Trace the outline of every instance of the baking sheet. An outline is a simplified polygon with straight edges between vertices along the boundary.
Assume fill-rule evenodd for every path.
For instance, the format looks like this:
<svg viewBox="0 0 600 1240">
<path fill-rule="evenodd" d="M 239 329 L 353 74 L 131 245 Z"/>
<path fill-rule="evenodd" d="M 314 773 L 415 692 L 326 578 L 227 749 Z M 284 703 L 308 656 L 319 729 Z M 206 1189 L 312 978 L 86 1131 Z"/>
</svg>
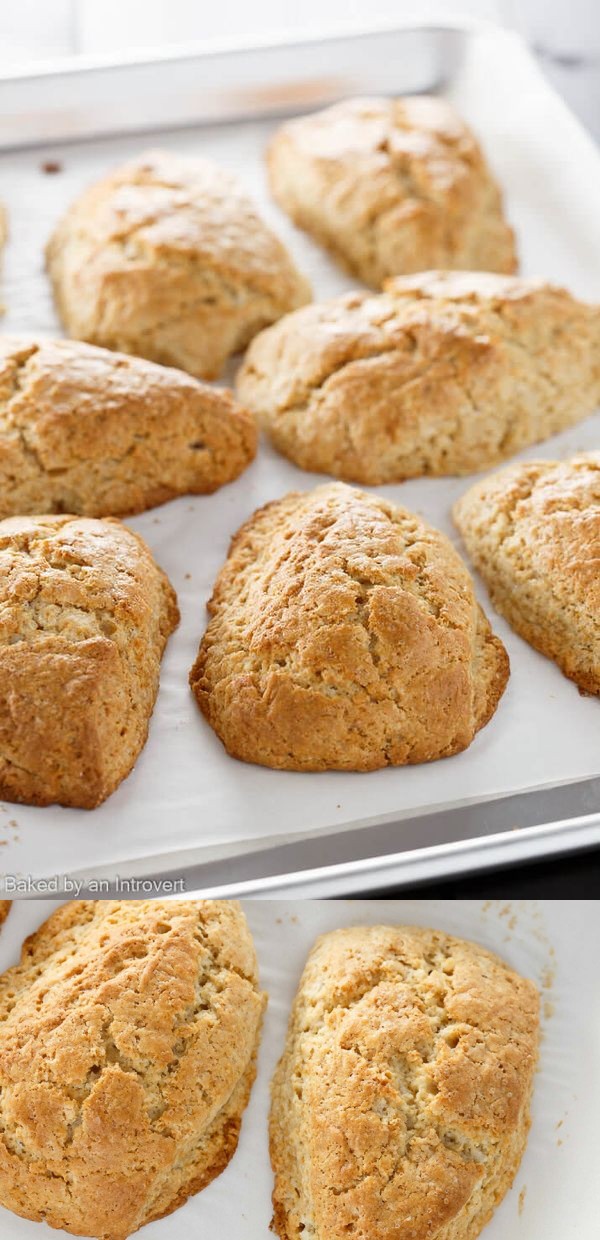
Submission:
<svg viewBox="0 0 600 1240">
<path fill-rule="evenodd" d="M 269 771 L 230 760 L 200 715 L 186 683 L 205 622 L 205 604 L 233 533 L 256 507 L 292 488 L 307 489 L 325 479 L 299 471 L 262 442 L 257 460 L 240 480 L 211 497 L 185 498 L 134 519 L 130 525 L 143 534 L 178 591 L 183 622 L 169 644 L 163 664 L 160 693 L 147 744 L 132 774 L 104 806 L 92 812 L 4 805 L 0 809 L 0 868 L 11 875 L 52 876 L 58 871 L 117 874 L 140 858 L 169 856 L 171 869 L 180 852 L 199 861 L 236 855 L 271 842 L 334 830 L 371 819 L 590 777 L 600 772 L 600 714 L 597 701 L 582 697 L 551 663 L 534 652 L 492 613 L 482 585 L 477 590 L 511 656 L 512 678 L 496 715 L 465 754 L 433 764 L 357 775 L 338 773 L 311 775 Z M 506 192 L 508 212 L 517 228 L 523 271 L 567 283 L 578 295 L 597 298 L 600 287 L 600 163 L 595 148 L 547 85 L 522 45 L 511 35 L 481 32 L 466 35 L 459 66 L 445 91 L 479 134 Z M 148 135 L 8 153 L 0 159 L 0 197 L 8 206 L 11 230 L 1 288 L 7 308 L 2 330 L 55 333 L 59 330 L 43 268 L 42 247 L 58 215 L 86 183 L 156 139 Z M 184 152 L 206 154 L 235 169 L 313 282 L 315 297 L 322 298 L 352 287 L 316 245 L 294 229 L 267 198 L 261 154 L 275 121 L 219 125 L 159 134 L 160 144 Z M 456 540 L 448 515 L 453 501 L 469 484 L 468 480 L 427 479 L 378 489 L 393 500 L 415 509 Z M 600 412 L 578 427 L 521 456 L 561 456 L 600 445 Z M 62 168 L 54 177 L 43 173 L 42 163 L 56 159 Z"/>
<path fill-rule="evenodd" d="M 343 925 L 388 921 L 433 926 L 479 942 L 500 954 L 513 967 L 536 981 L 542 992 L 543 1039 L 533 1101 L 533 1122 L 528 1145 L 515 1183 L 484 1233 L 486 1240 L 591 1240 L 597 1233 L 597 1117 L 600 1110 L 600 964 L 596 948 L 600 935 L 600 902 L 517 902 L 512 905 L 458 901 L 280 902 L 247 901 L 244 906 L 256 943 L 263 986 L 269 993 L 257 1080 L 243 1124 L 238 1152 L 224 1173 L 209 1187 L 168 1218 L 149 1225 L 139 1233 L 142 1240 L 182 1240 L 190 1236 L 210 1235 L 235 1240 L 269 1240 L 271 1179 L 267 1145 L 268 1090 L 273 1068 L 282 1050 L 289 1009 L 307 953 L 317 935 Z M 17 960 L 20 943 L 56 906 L 49 902 L 20 902 L 14 906 L 0 935 L 0 972 Z M 0 1234 L 4 1240 L 47 1240 L 58 1234 L 42 1225 L 23 1220 L 0 1208 Z"/>
<path fill-rule="evenodd" d="M 432 90 L 450 73 L 462 48 L 461 23 L 423 28 L 407 22 L 389 28 L 377 23 L 365 31 L 364 21 L 345 23 L 343 30 L 319 30 L 319 35 L 296 32 L 292 45 L 285 34 L 254 38 L 246 35 L 242 47 L 204 40 L 159 50 L 156 55 L 147 49 L 120 57 L 109 55 L 71 57 L 22 72 L 9 70 L 0 79 L 0 148 L 15 148 L 43 142 L 159 128 L 212 120 L 238 120 L 251 114 L 276 114 L 282 109 L 319 108 L 342 96 L 373 91 L 373 64 L 377 64 L 377 88 L 380 93 L 409 93 Z"/>
</svg>

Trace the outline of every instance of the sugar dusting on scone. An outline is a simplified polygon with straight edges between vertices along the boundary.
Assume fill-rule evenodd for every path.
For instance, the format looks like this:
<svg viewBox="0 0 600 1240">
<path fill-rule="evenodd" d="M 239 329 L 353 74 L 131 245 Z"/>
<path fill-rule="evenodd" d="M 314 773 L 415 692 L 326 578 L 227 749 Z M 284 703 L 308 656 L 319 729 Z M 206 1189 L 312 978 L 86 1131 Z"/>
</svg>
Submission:
<svg viewBox="0 0 600 1240">
<path fill-rule="evenodd" d="M 530 1103 L 538 1050 L 539 1000 L 536 987 L 484 948 L 437 931 L 409 926 L 357 926 L 326 934 L 313 948 L 302 977 L 290 1019 L 285 1049 L 273 1080 L 270 1143 L 275 1180 L 273 1228 L 281 1240 L 345 1240 L 348 1235 L 421 1240 L 476 1240 L 514 1180 L 528 1138 Z"/>
<path fill-rule="evenodd" d="M 185 494 L 207 494 L 238 477 L 255 456 L 257 435 L 254 418 L 226 390 L 213 388 L 183 372 L 79 342 L 28 337 L 0 336 L 0 518 L 18 514 L 65 512 L 97 517 L 131 515 Z"/>
<path fill-rule="evenodd" d="M 252 1087 L 264 1002 L 259 986 L 255 949 L 243 912 L 234 901 L 75 901 L 57 910 L 24 944 L 20 963 L 0 976 L 0 1021 L 3 1035 L 0 1062 L 0 1204 L 24 1217 L 98 1240 L 124 1240 L 144 1224 L 168 1214 L 205 1186 L 226 1167 L 236 1149 L 242 1118 Z"/>
<path fill-rule="evenodd" d="M 416 515 L 377 497 L 337 483 L 306 493 L 293 493 L 257 511 L 236 535 L 209 602 L 210 621 L 189 679 L 199 706 L 230 754 L 243 760 L 282 769 L 365 771 L 446 757 L 464 750 L 494 713 L 510 674 L 506 652 L 476 601 L 470 574 L 447 538 Z"/>
<path fill-rule="evenodd" d="M 390 276 L 436 268 L 451 268 L 513 273 L 517 265 L 513 232 L 503 213 L 501 193 L 480 146 L 473 133 L 448 102 L 440 98 L 421 96 L 400 98 L 354 98 L 319 112 L 285 122 L 272 139 L 268 153 L 268 173 L 273 196 L 293 221 L 321 242 L 347 270 L 375 288 Z"/>
<path fill-rule="evenodd" d="M 412 477 L 474 473 L 494 465 L 530 445 L 577 423 L 600 404 L 600 306 L 581 303 L 566 290 L 538 281 L 484 273 L 430 272 L 388 281 L 382 294 L 357 292 L 299 309 L 259 335 L 251 344 L 237 379 L 237 395 L 258 417 L 276 447 L 301 468 L 369 485 L 396 482 Z"/>
<path fill-rule="evenodd" d="M 152 150 L 118 169 L 83 192 L 57 225 L 46 249 L 47 263 L 60 316 L 70 336 L 186 370 L 199 378 L 217 378 L 228 356 L 243 349 L 259 330 L 310 299 L 310 288 L 279 239 L 267 227 L 235 177 L 211 161 Z"/>
</svg>

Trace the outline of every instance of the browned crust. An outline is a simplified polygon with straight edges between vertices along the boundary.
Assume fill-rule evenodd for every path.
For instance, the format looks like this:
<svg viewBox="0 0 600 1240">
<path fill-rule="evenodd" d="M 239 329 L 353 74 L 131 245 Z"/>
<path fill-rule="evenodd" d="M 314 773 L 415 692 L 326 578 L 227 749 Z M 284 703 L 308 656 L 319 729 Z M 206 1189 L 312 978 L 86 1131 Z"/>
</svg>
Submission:
<svg viewBox="0 0 600 1240">
<path fill-rule="evenodd" d="M 181 1206 L 192 1196 L 203 1190 L 224 1171 L 236 1152 L 241 1130 L 243 1114 L 249 1101 L 251 1092 L 256 1076 L 256 1050 L 247 1070 L 235 1091 L 235 1105 L 239 1110 L 239 1114 L 229 1115 L 224 1122 L 215 1121 L 215 1134 L 213 1142 L 210 1165 L 202 1168 L 184 1185 L 168 1207 L 144 1219 L 144 1224 L 169 1215 Z"/>
<path fill-rule="evenodd" d="M 0 797 L 34 805 L 60 804 L 92 809 L 110 795 L 131 770 L 145 742 L 158 687 L 160 662 L 167 639 L 180 620 L 175 593 L 142 539 L 115 520 L 98 520 L 65 516 L 33 516 L 0 521 Z"/>
<path fill-rule="evenodd" d="M 541 653 L 555 661 L 565 675 L 576 683 L 582 692 L 600 695 L 600 453 L 585 453 L 564 462 L 542 461 L 519 463 L 474 485 L 455 505 L 453 515 L 473 563 L 485 581 L 493 604 L 519 634 Z"/>
<path fill-rule="evenodd" d="M 351 1230 L 365 1238 L 405 1235 L 417 1240 L 475 1240 L 510 1186 L 522 1156 L 530 1124 L 529 1108 L 538 1049 L 539 999 L 536 988 L 483 948 L 435 931 L 411 927 L 351 927 L 322 937 L 310 953 L 292 1010 L 285 1049 L 273 1079 L 269 1145 L 275 1178 L 273 1230 L 284 1240 L 298 1240 L 307 1232 L 315 1240 L 341 1240 Z"/>
<path fill-rule="evenodd" d="M 493 713 L 510 674 L 507 655 L 475 600 L 469 575 L 447 539 L 405 510 L 338 483 L 305 494 L 293 493 L 258 510 L 233 538 L 227 562 L 217 580 L 209 606 L 211 618 L 189 678 L 201 710 L 232 756 L 274 768 L 313 771 L 333 769 L 362 771 L 432 760 L 462 751 Z"/>
<path fill-rule="evenodd" d="M 0 900 L 0 926 L 4 923 L 9 913 L 13 901 Z"/>
<path fill-rule="evenodd" d="M 310 288 L 279 239 L 266 226 L 234 177 L 208 160 L 180 156 L 164 151 L 147 151 L 88 189 L 76 200 L 55 229 L 45 252 L 58 311 L 70 335 L 117 351 L 132 353 L 207 379 L 217 378 L 227 357 L 245 348 L 254 334 L 283 314 L 310 299 Z"/>
<path fill-rule="evenodd" d="M 276 133 L 267 151 L 267 166 L 272 195 L 295 223 L 317 238 L 348 271 L 371 286 L 379 287 L 388 276 L 440 267 L 513 273 L 517 266 L 514 235 L 503 214 L 501 194 L 474 135 L 447 101 L 423 97 L 350 99 L 316 113 L 286 122 Z"/>
<path fill-rule="evenodd" d="M 240 406 L 227 391 L 213 389 L 182 372 L 78 342 L 8 336 L 0 338 L 0 518 L 32 512 L 71 512 L 89 516 L 132 515 L 184 494 L 207 494 L 238 477 L 255 456 L 257 435 L 253 416 Z"/>
<path fill-rule="evenodd" d="M 433 271 L 387 282 L 383 294 L 352 293 L 296 311 L 263 332 L 251 344 L 235 382 L 241 402 L 254 411 L 276 448 L 301 468 L 368 485 L 398 482 L 411 477 L 467 474 L 491 467 L 531 445 L 575 424 L 596 409 L 600 399 L 600 306 L 581 303 L 565 290 L 539 281 L 481 273 Z"/>
<path fill-rule="evenodd" d="M 252 1086 L 264 1000 L 259 990 L 254 948 L 243 914 L 236 903 L 215 901 L 83 901 L 64 906 L 24 943 L 21 963 L 0 977 L 0 1016 L 4 1033 L 0 1065 L 0 1202 L 24 1217 L 45 1220 L 50 1226 L 104 1240 L 122 1240 L 150 1220 L 170 1213 L 220 1173 L 235 1151 L 242 1114 Z"/>
</svg>

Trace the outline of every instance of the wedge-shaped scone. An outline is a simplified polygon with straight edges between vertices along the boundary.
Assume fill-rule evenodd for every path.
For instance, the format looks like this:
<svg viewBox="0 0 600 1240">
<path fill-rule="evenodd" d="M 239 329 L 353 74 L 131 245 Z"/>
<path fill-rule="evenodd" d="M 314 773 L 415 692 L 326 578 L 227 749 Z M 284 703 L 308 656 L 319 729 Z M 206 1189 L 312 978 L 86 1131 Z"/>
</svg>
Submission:
<svg viewBox="0 0 600 1240">
<path fill-rule="evenodd" d="M 302 468 L 372 485 L 425 475 L 448 475 L 478 472 L 579 421 L 600 404 L 600 307 L 580 303 L 564 290 L 535 281 L 485 274 L 432 272 L 388 282 L 383 294 L 356 293 L 298 310 L 260 334 L 250 346 L 236 384 L 239 398 L 257 414 L 276 447 Z"/>
<path fill-rule="evenodd" d="M 12 901 L 0 900 L 0 927 L 6 919 L 10 910 Z"/>
<path fill-rule="evenodd" d="M 57 226 L 47 246 L 47 263 L 59 312 L 70 336 L 183 369 L 203 378 L 216 378 L 228 356 L 244 348 L 258 330 L 309 299 L 310 287 L 298 272 L 284 246 L 266 226 L 234 177 L 210 161 L 150 150 L 83 192 Z"/>
<path fill-rule="evenodd" d="M 0 800 L 93 808 L 114 791 L 133 766 L 145 742 L 158 688 L 160 660 L 167 640 L 179 620 L 175 593 L 142 539 L 115 520 L 97 520 L 64 516 L 14 517 L 0 522 Z"/>
<path fill-rule="evenodd" d="M 501 195 L 476 138 L 449 103 L 441 99 L 422 96 L 402 98 L 372 98 L 348 100 L 308 116 L 289 121 L 276 132 L 268 152 L 268 168 L 272 195 L 293 220 L 328 248 L 346 269 L 368 284 L 378 288 L 387 277 L 436 267 L 511 272 L 516 269 L 514 235 L 503 214 Z"/>
<path fill-rule="evenodd" d="M 223 1170 L 235 1151 L 242 1117 L 252 1085 L 264 1000 L 259 990 L 255 952 L 243 913 L 233 901 L 149 901 L 109 902 L 76 901 L 60 908 L 24 945 L 20 964 L 0 976 L 0 1202 L 19 1215 L 98 1240 L 124 1240 L 139 1227 L 176 1209 Z"/>
<path fill-rule="evenodd" d="M 372 926 L 339 930 L 318 940 L 306 964 L 291 1016 L 286 1046 L 273 1081 L 270 1135 L 274 1173 L 274 1229 L 282 1240 L 347 1240 L 476 1240 L 512 1182 L 525 1147 L 538 1039 L 538 996 L 536 988 L 483 948 L 438 932 L 411 927 Z"/>
<path fill-rule="evenodd" d="M 330 484 L 308 493 L 292 493 L 256 512 L 233 539 L 229 557 L 217 581 L 209 607 L 211 618 L 189 679 L 200 708 L 232 756 L 271 767 L 299 770 L 367 770 L 440 758 L 464 750 L 493 713 L 509 678 L 506 652 L 476 602 L 469 573 L 446 537 L 406 510 L 341 484 Z"/>
<path fill-rule="evenodd" d="M 0 517 L 37 512 L 66 512 L 94 516 L 133 514 L 187 493 L 209 493 L 238 476 L 253 458 L 256 450 L 256 430 L 253 417 L 240 407 L 226 391 L 213 389 L 182 372 L 77 342 L 0 337 Z"/>
<path fill-rule="evenodd" d="M 600 452 L 584 454 L 563 462 L 538 461 L 515 464 L 473 486 L 454 506 L 454 517 L 471 559 L 486 583 L 493 604 L 523 638 L 543 654 L 554 660 L 565 674 L 587 693 L 600 694 Z"/>
</svg>

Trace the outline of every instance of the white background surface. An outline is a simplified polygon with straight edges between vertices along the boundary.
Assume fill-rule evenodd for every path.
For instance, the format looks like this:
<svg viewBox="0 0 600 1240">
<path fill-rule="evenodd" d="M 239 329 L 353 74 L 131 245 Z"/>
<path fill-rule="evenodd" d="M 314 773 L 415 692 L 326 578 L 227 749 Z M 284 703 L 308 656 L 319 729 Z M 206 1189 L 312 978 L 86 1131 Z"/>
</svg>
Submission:
<svg viewBox="0 0 600 1240">
<path fill-rule="evenodd" d="M 598 139 L 600 139 L 600 6 L 597 0 L 368 0 L 291 0 L 222 0 L 218 5 L 189 0 L 2 0 L 0 7 L 0 67 L 57 56 L 132 54 L 144 49 L 158 50 L 195 41 L 233 40 L 238 41 L 283 32 L 289 39 L 300 32 L 318 33 L 354 22 L 364 25 L 388 21 L 466 18 L 490 20 L 520 31 L 538 53 L 545 72 Z"/>
<path fill-rule="evenodd" d="M 600 714 L 598 701 L 580 696 L 574 686 L 487 609 L 510 654 L 513 675 L 496 715 L 465 753 L 443 762 L 358 775 L 337 773 L 315 775 L 275 772 L 232 761 L 200 715 L 186 682 L 205 623 L 205 604 L 233 533 L 257 506 L 293 488 L 307 489 L 324 479 L 298 470 L 262 443 L 257 460 L 239 481 L 210 497 L 184 498 L 133 520 L 170 576 L 179 595 L 183 623 L 168 645 L 149 740 L 131 776 L 103 806 L 93 812 L 0 806 L 1 867 L 7 873 L 49 875 L 65 869 L 93 874 L 104 864 L 118 874 L 127 859 L 186 849 L 205 860 L 278 839 L 382 815 L 599 774 Z M 593 148 L 555 99 L 524 52 L 482 36 L 467 59 L 451 92 L 459 108 L 476 129 L 507 192 L 508 213 L 516 226 L 524 271 L 567 283 L 582 296 L 597 297 L 600 286 L 600 164 Z M 51 151 L 5 155 L 0 161 L 0 194 L 9 208 L 12 232 L 6 253 L 3 295 L 8 308 L 3 330 L 58 332 L 42 261 L 43 246 L 54 221 L 77 191 L 116 161 L 139 149 L 139 139 L 122 139 L 57 150 L 63 173 L 45 177 L 39 164 Z M 294 229 L 267 199 L 261 155 L 271 124 L 260 122 L 160 136 L 165 146 L 212 155 L 237 171 L 313 281 L 317 299 L 350 286 L 318 247 Z M 451 503 L 469 484 L 464 480 L 425 479 L 379 491 L 417 511 L 456 539 L 449 515 Z M 600 444 L 600 413 L 544 445 L 540 455 L 561 456 Z M 540 456 L 539 446 L 522 455 Z"/>
<path fill-rule="evenodd" d="M 283 1047 L 289 1010 L 307 954 L 317 935 L 340 926 L 384 921 L 432 926 L 478 942 L 501 955 L 513 968 L 536 981 L 542 992 L 543 1036 L 533 1102 L 533 1123 L 525 1155 L 514 1185 L 483 1234 L 486 1240 L 593 1240 L 598 1234 L 598 1118 L 600 1111 L 600 959 L 597 949 L 600 933 L 600 905 L 596 902 L 527 902 L 503 905 L 499 902 L 429 901 L 408 901 L 273 904 L 254 900 L 244 906 L 256 943 L 263 987 L 269 994 L 257 1080 L 244 1121 L 238 1152 L 225 1172 L 213 1184 L 171 1216 L 142 1229 L 139 1240 L 188 1240 L 192 1237 L 213 1237 L 217 1240 L 269 1240 L 271 1179 L 267 1143 L 268 1089 L 272 1072 Z M 17 961 L 20 943 L 53 909 L 51 902 L 21 903 L 12 910 L 0 936 L 0 971 Z M 19 1218 L 0 1208 L 1 1240 L 48 1240 L 64 1233 Z M 525 1194 L 519 1211 L 519 1194 Z"/>
</svg>

